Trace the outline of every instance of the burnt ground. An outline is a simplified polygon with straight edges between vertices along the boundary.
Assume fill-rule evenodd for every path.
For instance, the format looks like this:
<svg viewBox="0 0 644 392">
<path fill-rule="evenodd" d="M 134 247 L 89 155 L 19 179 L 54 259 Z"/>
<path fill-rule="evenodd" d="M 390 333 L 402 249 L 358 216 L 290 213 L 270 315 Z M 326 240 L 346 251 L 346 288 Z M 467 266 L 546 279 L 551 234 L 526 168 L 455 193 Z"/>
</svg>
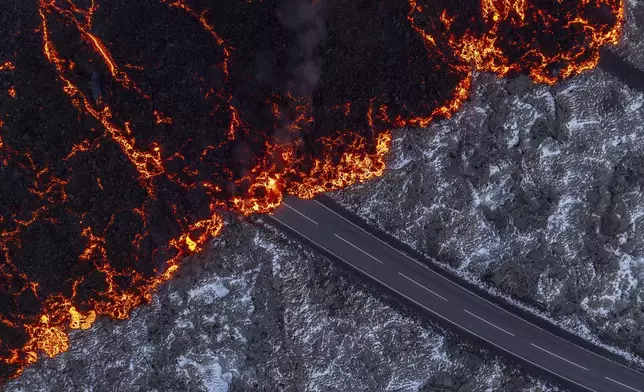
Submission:
<svg viewBox="0 0 644 392">
<path fill-rule="evenodd" d="M 227 230 L 203 253 L 186 260 L 177 276 L 158 289 L 151 304 L 137 308 L 128 321 L 101 319 L 88 331 L 73 331 L 71 350 L 54 358 L 47 358 L 28 368 L 22 376 L 6 385 L 6 392 L 35 391 L 57 392 L 91 390 L 99 392 L 149 390 L 202 392 L 299 391 L 342 392 L 348 391 L 433 392 L 489 391 L 536 392 L 563 390 L 526 374 L 516 367 L 480 348 L 471 346 L 377 289 L 304 246 L 276 232 L 249 222 L 232 222 Z"/>
<path fill-rule="evenodd" d="M 0 371 L 2 378 L 15 373 L 21 366 L 6 361 L 25 363 L 28 354 L 20 351 L 28 339 L 26 324 L 66 327 L 70 322 L 66 307 L 124 318 L 162 278 L 162 272 L 190 251 L 188 243 L 176 242 L 185 234 L 201 236 L 204 228 L 194 226 L 220 209 L 234 209 L 234 199 L 264 198 L 267 188 L 252 189 L 255 166 L 288 164 L 269 155 L 272 146 L 291 143 L 299 160 L 284 181 L 297 184 L 312 172 L 315 160 L 328 158 L 333 164 L 355 139 L 366 139 L 362 153 L 374 153 L 376 135 L 390 127 L 396 118 L 427 116 L 452 97 L 453 89 L 469 72 L 450 52 L 429 51 L 407 22 L 408 2 L 402 1 L 314 3 L 278 0 L 257 2 L 196 1 L 187 3 L 191 11 L 159 2 L 100 3 L 88 22 L 87 3 L 78 2 L 76 11 L 69 2 L 4 2 L 0 7 L 3 43 L 0 49 L 0 63 L 11 62 L 12 66 L 0 70 L 0 82 L 7 93 L 0 94 L 1 137 L 0 212 L 2 287 L 0 294 L 0 356 L 5 364 Z M 459 15 L 449 31 L 458 35 L 470 27 L 482 32 L 487 26 L 472 15 L 480 15 L 478 1 L 425 3 L 428 18 L 414 21 L 431 30 L 443 10 Z M 558 33 L 554 42 L 547 33 L 540 42 L 572 46 L 577 40 Z M 341 139 L 330 151 L 319 142 L 327 136 Z M 116 72 L 104 57 L 107 50 L 119 68 Z M 105 43 L 104 49 L 93 46 L 90 34 Z M 373 126 L 368 121 L 369 108 L 377 108 Z M 49 316 L 46 323 L 39 316 L 44 310 Z M 508 48 L 518 58 L 525 48 L 513 51 Z M 126 303 L 113 302 L 125 296 Z M 217 36 L 207 27 L 215 26 Z"/>
<path fill-rule="evenodd" d="M 595 343 L 619 350 L 630 358 L 644 356 L 644 315 L 642 301 L 644 239 L 641 234 L 643 197 L 642 184 L 643 91 L 641 81 L 644 64 L 642 60 L 643 4 L 629 1 L 623 43 L 609 49 L 614 55 L 604 57 L 598 69 L 551 87 L 535 85 L 526 78 L 499 79 L 487 74 L 478 75 L 472 97 L 452 119 L 436 123 L 427 130 L 403 130 L 395 134 L 389 170 L 381 181 L 373 182 L 338 193 L 336 198 L 358 214 L 468 279 L 533 311 Z"/>
<path fill-rule="evenodd" d="M 110 284 L 141 299 L 145 286 L 186 249 L 169 244 L 195 222 L 212 214 L 213 199 L 227 207 L 232 196 L 244 197 L 249 183 L 239 180 L 263 159 L 268 144 L 301 139 L 302 172 L 322 153 L 316 140 L 348 130 L 375 140 L 365 116 L 373 98 L 388 106 L 391 113 L 429 112 L 449 97 L 461 74 L 434 72 L 445 63 L 437 54 L 431 55 L 405 22 L 406 2 L 342 4 L 314 7 L 307 3 L 266 1 L 261 3 L 199 2 L 189 4 L 196 9 L 209 9 L 208 18 L 226 42 L 218 43 L 193 15 L 159 2 L 143 1 L 100 5 L 92 17 L 91 34 L 101 38 L 115 61 L 134 83 L 126 87 L 110 74 L 110 69 L 74 24 L 84 21 L 80 13 L 71 19 L 58 9 L 45 12 L 46 27 L 39 16 L 38 3 L 14 1 L 0 5 L 3 41 L 0 58 L 16 67 L 1 71 L 0 117 L 4 164 L 0 166 L 0 228 L 6 234 L 0 255 L 6 271 L 0 300 L 2 316 L 0 335 L 2 356 L 11 357 L 8 350 L 22 347 L 28 336 L 21 325 L 34 321 L 43 310 L 44 301 L 53 294 L 70 300 L 76 282 L 72 305 L 84 312 L 97 308 L 96 303 L 110 304 Z M 106 133 L 103 125 L 85 109 L 84 99 L 96 108 L 109 108 L 113 125 L 135 139 L 133 147 L 145 156 L 142 168 L 129 159 L 120 140 Z M 232 115 L 227 106 L 234 105 L 243 121 L 237 128 L 235 141 L 224 144 Z M 64 66 L 57 70 L 44 54 L 44 32 Z M 92 238 L 82 230 L 90 227 L 105 251 L 81 257 L 92 245 Z M 61 77 L 68 79 L 80 92 L 68 96 Z M 209 189 L 193 186 L 205 182 L 214 184 L 222 190 L 213 195 Z M 162 174 L 155 164 L 155 147 L 166 168 Z M 227 46 L 234 47 L 232 59 L 224 70 Z M 335 108 L 351 103 L 351 111 L 347 116 Z M 302 106 L 307 115 L 306 128 L 300 127 Z M 28 280 L 39 284 L 36 290 L 25 290 Z M 2 374 L 11 374 L 17 367 L 3 367 Z M 117 276 L 111 283 L 107 267 Z M 277 106 L 279 118 L 271 111 Z"/>
</svg>

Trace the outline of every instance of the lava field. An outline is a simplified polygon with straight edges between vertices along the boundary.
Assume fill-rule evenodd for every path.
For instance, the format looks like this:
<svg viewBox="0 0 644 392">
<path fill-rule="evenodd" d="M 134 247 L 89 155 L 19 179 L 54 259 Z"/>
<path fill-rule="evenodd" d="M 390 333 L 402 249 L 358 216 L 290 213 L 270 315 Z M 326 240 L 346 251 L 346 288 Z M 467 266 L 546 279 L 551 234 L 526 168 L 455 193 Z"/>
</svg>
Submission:
<svg viewBox="0 0 644 392">
<path fill-rule="evenodd" d="M 1 4 L 3 45 L 0 49 L 0 381 L 15 377 L 42 355 L 54 356 L 69 349 L 68 331 L 89 328 L 98 316 L 126 319 L 133 308 L 149 300 L 155 288 L 172 277 L 185 256 L 199 251 L 224 228 L 223 210 L 242 214 L 267 213 L 279 205 L 284 193 L 306 198 L 382 175 L 393 128 L 426 126 L 435 119 L 450 116 L 468 96 L 473 72 L 492 72 L 502 77 L 527 73 L 535 82 L 551 84 L 597 66 L 600 46 L 618 43 L 623 21 L 622 0 L 374 0 L 370 1 L 314 0 L 137 0 L 118 2 L 99 0 L 40 0 Z"/>
</svg>

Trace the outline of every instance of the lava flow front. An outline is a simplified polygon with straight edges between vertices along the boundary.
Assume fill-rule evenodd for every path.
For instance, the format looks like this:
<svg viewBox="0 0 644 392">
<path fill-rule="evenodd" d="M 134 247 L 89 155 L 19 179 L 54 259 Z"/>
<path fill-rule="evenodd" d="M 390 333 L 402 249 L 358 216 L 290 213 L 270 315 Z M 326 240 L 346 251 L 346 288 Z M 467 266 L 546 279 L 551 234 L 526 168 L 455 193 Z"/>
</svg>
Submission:
<svg viewBox="0 0 644 392">
<path fill-rule="evenodd" d="M 185 256 L 199 251 L 223 229 L 222 210 L 243 214 L 266 213 L 278 206 L 286 193 L 305 198 L 381 176 L 394 127 L 424 127 L 436 118 L 449 117 L 468 97 L 473 72 L 484 71 L 506 76 L 525 72 L 535 81 L 550 84 L 596 66 L 601 45 L 618 42 L 623 21 L 622 0 L 378 0 L 363 2 L 336 0 L 252 0 L 241 2 L 213 0 L 138 0 L 119 2 L 96 0 L 36 0 L 1 5 L 3 15 L 14 13 L 19 23 L 8 23 L 0 52 L 0 344 L 0 381 L 15 377 L 42 355 L 54 356 L 69 348 L 68 331 L 89 328 L 100 315 L 123 320 L 137 305 L 150 300 L 153 290 L 172 276 Z"/>
</svg>

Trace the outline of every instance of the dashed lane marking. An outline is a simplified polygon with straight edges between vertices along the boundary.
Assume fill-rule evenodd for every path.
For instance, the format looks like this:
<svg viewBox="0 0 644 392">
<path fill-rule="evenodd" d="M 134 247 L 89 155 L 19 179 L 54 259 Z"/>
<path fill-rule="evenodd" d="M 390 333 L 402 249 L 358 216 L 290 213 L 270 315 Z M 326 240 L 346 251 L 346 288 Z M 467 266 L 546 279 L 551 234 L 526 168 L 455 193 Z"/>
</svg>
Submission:
<svg viewBox="0 0 644 392">
<path fill-rule="evenodd" d="M 608 377 L 603 377 L 607 380 L 633 391 L 638 392 L 642 392 L 640 390 L 627 385 L 615 380 Z"/>
<path fill-rule="evenodd" d="M 358 247 L 340 236 L 338 234 L 334 234 L 335 236 L 351 246 L 368 256 L 381 264 L 385 264 L 383 262 L 378 259 L 367 252 Z"/>
<path fill-rule="evenodd" d="M 535 328 L 552 336 L 564 342 L 580 349 L 588 353 L 636 374 L 644 376 L 644 373 L 611 359 L 597 353 L 565 339 L 517 315 L 490 301 L 473 292 L 465 287 L 449 279 L 434 271 L 424 264 L 397 249 L 375 236 L 365 230 L 328 207 L 316 200 L 312 200 L 332 213 L 381 243 L 398 253 L 402 256 L 427 270 L 437 276 L 457 287 L 509 315 L 530 325 Z M 437 267 L 449 272 L 449 271 L 437 264 Z M 550 322 L 550 320 L 544 320 Z"/>
<path fill-rule="evenodd" d="M 547 350 L 532 343 L 530 343 L 530 345 L 547 353 L 562 360 L 580 368 L 584 370 L 588 371 L 588 369 L 578 364 L 551 352 Z"/>
<path fill-rule="evenodd" d="M 288 204 L 286 202 L 282 201 L 282 204 L 288 208 L 294 211 L 298 214 L 316 225 L 320 225 L 318 223 L 303 213 L 298 210 L 294 208 Z"/>
<path fill-rule="evenodd" d="M 515 335 L 512 333 L 488 321 L 482 318 L 471 312 L 466 309 L 463 309 L 465 312 L 478 319 L 507 334 L 514 337 Z"/>
<path fill-rule="evenodd" d="M 542 366 L 491 341 L 485 338 L 449 319 L 408 296 L 395 289 L 391 286 L 377 278 L 365 272 L 365 271 L 349 262 L 321 245 L 307 236 L 301 233 L 274 216 L 271 217 L 284 226 L 301 236 L 308 241 L 318 246 L 329 254 L 335 257 L 361 273 L 369 277 L 390 290 L 398 294 L 413 303 L 447 322 L 501 350 L 502 350 L 528 363 L 571 383 L 588 390 L 591 392 L 598 392 L 591 388 L 564 376 L 552 370 Z"/>
<path fill-rule="evenodd" d="M 419 283 L 407 276 L 400 272 L 399 271 L 399 275 L 403 276 L 405 278 L 415 284 L 434 295 L 440 298 L 446 302 L 448 302 L 448 300 L 444 297 L 431 290 Z"/>
</svg>

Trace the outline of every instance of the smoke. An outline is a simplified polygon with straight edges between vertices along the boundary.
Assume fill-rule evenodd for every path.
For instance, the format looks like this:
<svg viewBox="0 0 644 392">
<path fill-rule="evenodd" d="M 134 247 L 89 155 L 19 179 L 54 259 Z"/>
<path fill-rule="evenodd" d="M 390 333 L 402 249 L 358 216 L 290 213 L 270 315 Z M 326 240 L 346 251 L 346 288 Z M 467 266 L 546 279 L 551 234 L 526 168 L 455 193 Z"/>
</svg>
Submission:
<svg viewBox="0 0 644 392">
<path fill-rule="evenodd" d="M 317 53 L 318 48 L 327 35 L 325 25 L 325 10 L 321 2 L 311 2 L 307 0 L 284 0 L 278 10 L 278 16 L 281 23 L 286 27 L 292 30 L 295 35 L 296 47 L 292 49 L 292 62 L 289 67 L 292 79 L 287 85 L 287 89 L 294 92 L 298 95 L 304 96 L 312 93 L 319 83 L 321 72 L 321 62 L 320 57 Z"/>
<path fill-rule="evenodd" d="M 28 41 L 45 43 L 12 47 L 16 66 L 9 77 L 23 95 L 6 105 L 0 161 L 0 383 L 35 361 L 41 351 L 51 356 L 69 349 L 67 330 L 91 325 L 96 316 L 126 317 L 133 308 L 149 299 L 152 291 L 172 276 L 184 256 L 200 251 L 223 228 L 222 209 L 248 214 L 273 210 L 286 192 L 305 198 L 383 175 L 392 128 L 426 126 L 435 118 L 451 115 L 469 95 L 472 67 L 506 76 L 510 71 L 530 73 L 533 79 L 554 83 L 549 65 L 568 62 L 559 79 L 592 67 L 599 46 L 617 40 L 620 23 L 590 23 L 582 29 L 567 26 L 587 11 L 589 1 L 565 1 L 544 29 L 541 2 L 525 2 L 525 19 L 507 16 L 512 9 L 493 9 L 499 22 L 490 26 L 469 14 L 455 13 L 465 3 L 445 0 L 378 0 L 366 1 L 272 0 L 238 2 L 211 0 L 211 11 L 192 9 L 189 1 L 176 0 L 115 2 L 100 1 L 119 23 L 100 34 L 86 25 L 104 16 L 96 7 L 70 12 L 64 2 L 39 1 L 34 8 L 41 27 L 23 32 Z M 619 0 L 595 0 L 592 4 L 614 4 L 614 21 L 620 21 Z M 158 121 L 158 112 L 170 120 Z M 483 26 L 469 33 L 471 25 Z"/>
</svg>

